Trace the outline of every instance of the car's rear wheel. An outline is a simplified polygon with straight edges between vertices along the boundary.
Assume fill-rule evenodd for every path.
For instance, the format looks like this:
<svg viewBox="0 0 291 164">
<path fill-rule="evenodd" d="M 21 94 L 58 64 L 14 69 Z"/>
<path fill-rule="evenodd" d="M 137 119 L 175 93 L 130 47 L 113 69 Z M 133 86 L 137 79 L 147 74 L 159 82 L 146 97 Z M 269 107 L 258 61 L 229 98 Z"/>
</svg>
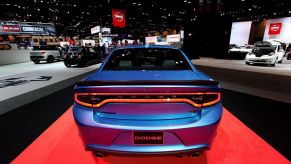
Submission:
<svg viewBox="0 0 291 164">
<path fill-rule="evenodd" d="M 65 62 L 64 61 L 64 65 L 67 67 L 71 67 L 71 65 Z"/>
<path fill-rule="evenodd" d="M 49 56 L 47 59 L 48 64 L 49 63 L 53 63 L 54 61 L 54 57 L 53 56 Z"/>
<path fill-rule="evenodd" d="M 90 63 L 86 60 L 82 61 L 81 60 L 78 64 L 78 67 L 87 67 L 89 64 Z"/>
<path fill-rule="evenodd" d="M 41 62 L 39 61 L 32 61 L 36 64 L 39 64 Z"/>
<path fill-rule="evenodd" d="M 250 62 L 245 62 L 245 64 L 250 65 Z"/>
<path fill-rule="evenodd" d="M 90 65 L 88 64 L 90 64 L 88 60 L 87 60 L 85 61 L 84 62 L 84 66 L 86 67 Z"/>
</svg>

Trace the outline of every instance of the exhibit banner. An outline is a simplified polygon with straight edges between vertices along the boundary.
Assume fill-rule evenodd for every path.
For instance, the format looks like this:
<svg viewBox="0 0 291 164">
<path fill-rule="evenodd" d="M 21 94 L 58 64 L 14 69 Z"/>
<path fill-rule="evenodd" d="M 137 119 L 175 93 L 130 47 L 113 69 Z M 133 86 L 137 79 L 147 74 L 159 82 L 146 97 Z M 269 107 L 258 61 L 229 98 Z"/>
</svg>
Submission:
<svg viewBox="0 0 291 164">
<path fill-rule="evenodd" d="M 19 25 L 0 25 L 0 32 L 14 33 L 15 31 L 16 33 L 20 32 L 20 28 Z"/>
<path fill-rule="evenodd" d="M 102 37 L 118 37 L 118 34 L 102 34 Z"/>
<path fill-rule="evenodd" d="M 102 28 L 101 29 L 102 34 L 103 33 L 107 33 L 107 34 L 111 33 L 111 28 L 104 27 Z"/>
<path fill-rule="evenodd" d="M 250 35 L 251 27 L 252 23 L 251 21 L 247 21 L 245 22 L 234 22 L 233 21 L 231 30 L 230 43 L 228 44 L 235 44 L 239 46 L 245 46 L 243 45 L 248 44 Z"/>
<path fill-rule="evenodd" d="M 167 35 L 167 42 L 180 42 L 181 38 L 180 39 L 180 34 L 176 34 L 174 35 Z"/>
<path fill-rule="evenodd" d="M 287 43 L 291 43 L 291 17 L 286 17 L 284 18 L 280 18 L 267 20 L 266 22 L 266 26 L 264 34 L 264 41 L 271 40 L 276 40 Z"/>
<path fill-rule="evenodd" d="M 180 30 L 180 35 L 181 39 L 184 39 L 184 30 Z"/>
<path fill-rule="evenodd" d="M 96 27 L 91 28 L 91 34 L 95 34 L 100 32 L 100 26 L 96 26 Z"/>
<path fill-rule="evenodd" d="M 113 26 L 123 28 L 126 26 L 126 21 L 125 10 L 117 9 L 112 9 L 112 20 Z"/>
<path fill-rule="evenodd" d="M 153 44 L 157 43 L 157 40 L 158 36 L 154 36 L 152 37 L 146 37 L 145 39 L 145 43 L 148 44 Z"/>
<path fill-rule="evenodd" d="M 46 31 L 45 27 L 35 26 L 21 26 L 21 27 L 22 32 L 35 33 L 45 33 Z"/>
<path fill-rule="evenodd" d="M 35 23 L 17 22 L 0 22 L 0 34 L 8 35 L 10 34 L 19 35 L 23 34 L 40 35 L 46 35 L 55 36 L 56 34 L 56 32 L 54 24 L 47 23 L 49 24 Z"/>
<path fill-rule="evenodd" d="M 270 23 L 269 30 L 269 35 L 276 35 L 280 34 L 282 26 L 282 22 L 278 23 Z"/>
</svg>

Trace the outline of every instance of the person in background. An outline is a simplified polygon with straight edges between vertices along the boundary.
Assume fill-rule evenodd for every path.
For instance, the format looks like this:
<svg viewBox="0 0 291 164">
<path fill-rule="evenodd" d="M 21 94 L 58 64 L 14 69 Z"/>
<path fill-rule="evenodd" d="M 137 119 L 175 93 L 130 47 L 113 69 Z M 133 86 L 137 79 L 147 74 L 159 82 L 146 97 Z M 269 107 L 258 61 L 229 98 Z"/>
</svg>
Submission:
<svg viewBox="0 0 291 164">
<path fill-rule="evenodd" d="M 134 40 L 132 44 L 134 45 L 138 45 L 138 44 L 137 40 Z"/>
<path fill-rule="evenodd" d="M 125 40 L 125 44 L 123 45 L 128 46 L 129 42 L 128 44 L 128 40 Z"/>
</svg>

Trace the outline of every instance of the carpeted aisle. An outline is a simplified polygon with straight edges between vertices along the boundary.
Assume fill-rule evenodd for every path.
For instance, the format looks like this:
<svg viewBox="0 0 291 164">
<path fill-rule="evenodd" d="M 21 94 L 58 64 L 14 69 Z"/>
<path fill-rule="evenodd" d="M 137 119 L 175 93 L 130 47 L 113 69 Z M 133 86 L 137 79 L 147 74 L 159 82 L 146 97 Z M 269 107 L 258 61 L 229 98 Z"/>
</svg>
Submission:
<svg viewBox="0 0 291 164">
<path fill-rule="evenodd" d="M 178 158 L 170 156 L 164 157 L 117 157 L 111 156 L 100 159 L 93 157 L 90 152 L 86 152 L 78 135 L 77 127 L 74 122 L 72 115 L 72 110 L 71 108 L 66 112 L 15 159 L 11 164 L 49 164 L 53 163 L 72 164 L 89 164 L 94 163 L 105 164 L 109 163 L 118 164 L 127 164 L 136 163 L 140 164 L 149 163 L 155 163 L 159 164 L 164 163 L 181 163 L 185 164 L 189 163 L 194 164 L 242 164 L 286 164 L 290 162 L 258 136 L 225 109 L 223 115 L 220 125 L 218 129 L 218 133 L 214 141 L 211 149 L 198 158 L 185 157 L 183 158 Z"/>
</svg>

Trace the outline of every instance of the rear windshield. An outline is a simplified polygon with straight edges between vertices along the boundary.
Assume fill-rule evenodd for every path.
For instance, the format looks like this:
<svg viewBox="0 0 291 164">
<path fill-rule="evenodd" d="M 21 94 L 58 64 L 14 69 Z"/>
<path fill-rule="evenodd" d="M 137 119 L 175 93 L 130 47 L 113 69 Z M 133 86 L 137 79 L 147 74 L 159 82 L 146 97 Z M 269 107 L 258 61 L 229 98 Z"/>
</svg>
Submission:
<svg viewBox="0 0 291 164">
<path fill-rule="evenodd" d="M 106 64 L 104 68 L 104 70 L 187 70 L 192 69 L 183 55 L 180 51 L 176 49 L 154 48 L 134 48 L 132 49 L 123 49 L 115 50 L 110 57 Z"/>
<path fill-rule="evenodd" d="M 58 50 L 57 46 L 35 46 L 34 45 L 33 50 Z"/>
<path fill-rule="evenodd" d="M 71 51 L 75 52 L 79 52 L 84 48 L 80 47 L 72 47 L 68 50 Z"/>
</svg>

